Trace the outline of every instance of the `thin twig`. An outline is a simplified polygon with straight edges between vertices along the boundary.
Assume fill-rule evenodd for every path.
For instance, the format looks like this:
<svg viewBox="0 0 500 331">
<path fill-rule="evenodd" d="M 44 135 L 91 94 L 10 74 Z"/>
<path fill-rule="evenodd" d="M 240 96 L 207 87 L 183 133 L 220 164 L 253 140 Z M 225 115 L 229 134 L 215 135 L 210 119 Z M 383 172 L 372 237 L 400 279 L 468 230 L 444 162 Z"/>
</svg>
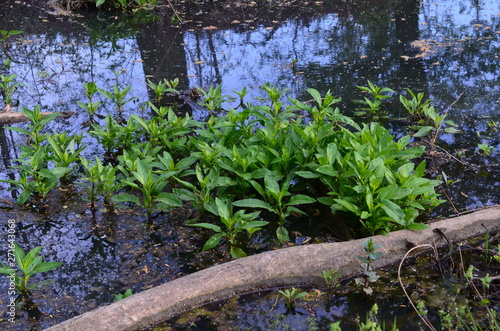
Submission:
<svg viewBox="0 0 500 331">
<path fill-rule="evenodd" d="M 454 212 L 458 214 L 459 212 L 453 203 L 451 199 L 446 192 L 445 188 L 441 185 L 440 186 L 442 190 L 442 192 L 445 196 L 448 201 L 451 205 L 454 211 Z"/>
<path fill-rule="evenodd" d="M 430 322 L 423 316 L 420 313 L 414 304 L 411 298 L 407 292 L 402 281 L 401 276 L 401 269 L 404 262 L 408 255 L 414 250 L 420 248 L 426 247 L 431 248 L 434 252 L 437 257 L 437 253 L 436 248 L 429 244 L 423 244 L 414 247 L 409 250 L 404 256 L 399 265 L 398 270 L 398 280 L 402 288 L 404 293 L 408 299 L 411 305 L 415 311 L 425 324 L 427 327 L 433 331 L 437 331 L 436 330 Z"/>
<path fill-rule="evenodd" d="M 484 206 L 480 208 L 476 208 L 474 209 L 468 210 L 461 212 L 458 213 L 458 215 L 461 215 L 477 211 L 487 209 L 500 207 L 500 205 L 494 205 L 490 206 Z"/>
<path fill-rule="evenodd" d="M 449 105 L 447 109 L 445 111 L 443 115 L 446 116 L 449 111 L 454 104 L 458 102 L 458 101 L 465 92 L 465 91 L 461 93 L 453 103 Z M 439 132 L 444 121 L 441 121 L 432 140 L 432 146 L 434 146 Z"/>
</svg>

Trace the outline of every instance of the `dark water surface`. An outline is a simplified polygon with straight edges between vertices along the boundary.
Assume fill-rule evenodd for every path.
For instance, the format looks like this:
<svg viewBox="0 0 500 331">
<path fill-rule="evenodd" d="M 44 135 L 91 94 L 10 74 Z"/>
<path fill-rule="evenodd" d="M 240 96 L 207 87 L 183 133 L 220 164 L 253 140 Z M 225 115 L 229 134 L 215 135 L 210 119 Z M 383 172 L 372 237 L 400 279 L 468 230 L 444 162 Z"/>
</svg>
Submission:
<svg viewBox="0 0 500 331">
<path fill-rule="evenodd" d="M 0 68 L 1 75 L 18 74 L 17 81 L 25 84 L 13 95 L 20 106 L 31 109 L 38 104 L 46 111 L 72 111 L 76 114 L 69 119 L 58 119 L 49 125 L 56 132 L 84 133 L 87 129 L 81 126 L 89 117 L 75 102 L 86 100 L 82 83 L 93 81 L 101 88 L 111 90 L 113 85 L 131 86 L 130 96 L 135 98 L 125 106 L 126 113 L 142 114 L 141 107 L 151 96 L 146 81 L 179 78 L 182 90 L 221 84 L 225 95 L 246 87 L 249 91 L 248 101 L 264 95 L 258 88 L 266 82 L 288 90 L 287 94 L 300 100 L 308 100 L 305 88 L 314 88 L 323 93 L 329 90 L 343 98 L 341 110 L 349 115 L 356 105 L 350 101 L 362 97 L 356 86 L 366 85 L 366 80 L 402 93 L 408 88 L 434 99 L 436 109 L 443 113 L 450 105 L 449 118 L 459 125 L 463 133 L 440 136 L 439 145 L 452 152 L 463 150 L 462 161 L 474 160 L 479 167 L 471 169 L 451 160 L 435 165 L 435 175 L 445 171 L 449 178 L 461 180 L 448 193 L 459 211 L 500 203 L 499 151 L 500 143 L 499 130 L 488 130 L 488 122 L 500 123 L 500 3 L 496 0 L 481 0 L 422 2 L 417 0 L 369 1 L 329 1 L 288 6 L 261 2 L 243 5 L 230 1 L 212 2 L 204 6 L 185 5 L 184 12 L 189 21 L 180 26 L 171 25 L 165 7 L 153 22 L 144 14 L 132 18 L 120 13 L 99 12 L 74 14 L 36 6 L 17 1 L 5 0 L 0 2 L 0 30 L 22 30 L 23 34 L 9 38 L 8 55 L 13 59 L 10 68 Z M 42 253 L 46 261 L 65 261 L 64 265 L 46 276 L 57 278 L 57 284 L 44 291 L 39 303 L 44 314 L 39 322 L 28 322 L 26 315 L 20 318 L 17 327 L 20 331 L 28 326 L 38 329 L 112 301 L 112 295 L 131 287 L 136 292 L 169 280 L 192 269 L 178 260 L 189 253 L 189 246 L 178 248 L 184 234 L 165 229 L 153 235 L 132 225 L 143 221 L 139 216 L 116 215 L 105 232 L 113 235 L 109 242 L 99 239 L 89 223 L 88 209 L 73 197 L 61 195 L 61 203 L 50 216 L 17 209 L 7 185 L 1 184 L 0 197 L 2 201 L 0 235 L 7 232 L 7 219 L 17 219 L 18 242 L 30 247 L 43 245 Z M 5 167 L 19 157 L 22 138 L 7 129 L 1 139 L 2 156 L 0 179 L 6 179 L 14 173 Z M 477 145 L 486 142 L 495 147 L 492 156 L 478 158 Z M 101 155 L 103 151 L 87 137 L 85 155 Z M 386 124 L 399 136 L 405 131 L 401 122 L 388 120 Z M 196 119 L 203 120 L 209 114 L 196 106 L 190 110 Z M 105 101 L 98 114 L 117 113 L 112 104 Z M 391 117 L 402 116 L 396 95 L 393 103 Z M 437 215 L 444 216 L 455 213 L 448 204 L 438 210 Z M 1 294 L 8 292 L 4 284 L 0 283 Z M 2 252 L 7 243 L 0 239 Z M 2 62 L 7 55 L 1 52 Z"/>
</svg>

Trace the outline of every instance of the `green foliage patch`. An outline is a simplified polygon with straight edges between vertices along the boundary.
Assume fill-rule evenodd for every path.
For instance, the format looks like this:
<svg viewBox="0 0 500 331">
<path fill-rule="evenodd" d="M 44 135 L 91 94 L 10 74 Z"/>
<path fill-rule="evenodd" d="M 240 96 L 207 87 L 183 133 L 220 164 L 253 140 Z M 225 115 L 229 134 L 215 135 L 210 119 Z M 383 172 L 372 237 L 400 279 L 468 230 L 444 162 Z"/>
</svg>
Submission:
<svg viewBox="0 0 500 331">
<path fill-rule="evenodd" d="M 78 182 L 85 186 L 93 209 L 99 198 L 103 198 L 107 206 L 118 204 L 128 206 L 136 205 L 144 208 L 148 224 L 153 225 L 156 214 L 189 204 L 200 211 L 202 220 L 194 220 L 191 225 L 215 231 L 203 248 L 209 249 L 228 241 L 231 255 L 236 258 L 247 255 L 241 247 L 244 232 L 249 236 L 264 227 L 274 228 L 278 242 L 289 240 L 287 225 L 291 215 L 307 214 L 304 206 L 320 202 L 330 207 L 333 214 L 342 215 L 354 236 L 384 233 L 405 228 L 416 230 L 426 227 L 417 221 L 420 213 L 441 203 L 435 191 L 438 181 L 425 178 L 425 161 L 416 165 L 412 162 L 423 155 L 425 147 L 410 147 L 411 136 L 405 136 L 396 140 L 390 132 L 377 123 L 359 125 L 351 118 L 342 114 L 334 105 L 341 100 L 328 92 L 323 96 L 315 89 L 307 89 L 313 101 L 306 102 L 284 97 L 286 91 L 266 84 L 262 88 L 268 96 L 251 103 L 243 100 L 248 91 L 235 92 L 241 101 L 236 109 L 223 107 L 233 98 L 221 94 L 221 87 L 217 86 L 204 93 L 200 104 L 206 106 L 211 113 L 205 121 L 196 121 L 188 115 L 180 116 L 171 108 L 160 104 L 165 93 L 176 94 L 176 81 L 165 81 L 160 84 L 148 83 L 155 93 L 155 103 L 149 102 L 144 106 L 151 108 L 150 116 L 131 115 L 126 119 L 122 118 L 123 105 L 131 99 L 126 96 L 130 87 L 105 91 L 90 83 L 84 85 L 88 103 L 78 105 L 90 113 L 91 124 L 88 134 L 97 140 L 105 152 L 104 159 L 91 163 L 80 155 L 85 147 L 77 148 L 82 136 L 42 133 L 44 127 L 54 116 L 41 118 L 39 108 L 24 111 L 32 121 L 28 130 L 15 127 L 11 129 L 29 136 L 32 142 L 30 146 L 25 147 L 17 168 L 21 170 L 20 179 L 6 181 L 21 188 L 20 205 L 37 199 L 32 194 L 47 195 L 65 175 L 77 169 L 84 172 Z M 102 104 L 92 99 L 97 92 L 116 105 L 121 121 L 108 114 L 102 124 L 94 122 L 92 116 Z M 372 85 L 365 90 L 373 94 L 390 92 Z M 210 214 L 218 217 L 216 224 Z"/>
</svg>

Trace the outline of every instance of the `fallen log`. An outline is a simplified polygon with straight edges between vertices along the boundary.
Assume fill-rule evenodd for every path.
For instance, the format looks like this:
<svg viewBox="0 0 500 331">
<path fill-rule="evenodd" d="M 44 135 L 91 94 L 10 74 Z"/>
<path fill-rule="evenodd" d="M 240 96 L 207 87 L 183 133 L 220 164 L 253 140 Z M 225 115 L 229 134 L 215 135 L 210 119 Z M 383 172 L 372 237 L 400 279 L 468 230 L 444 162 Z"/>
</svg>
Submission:
<svg viewBox="0 0 500 331">
<path fill-rule="evenodd" d="M 27 121 L 31 120 L 23 113 L 12 110 L 11 104 L 7 104 L 0 112 L 0 125 L 8 125 L 21 122 Z M 67 111 L 63 111 L 61 112 L 42 112 L 40 115 L 45 116 L 53 114 L 60 114 L 64 118 L 68 118 L 72 116 L 75 112 Z"/>
</svg>

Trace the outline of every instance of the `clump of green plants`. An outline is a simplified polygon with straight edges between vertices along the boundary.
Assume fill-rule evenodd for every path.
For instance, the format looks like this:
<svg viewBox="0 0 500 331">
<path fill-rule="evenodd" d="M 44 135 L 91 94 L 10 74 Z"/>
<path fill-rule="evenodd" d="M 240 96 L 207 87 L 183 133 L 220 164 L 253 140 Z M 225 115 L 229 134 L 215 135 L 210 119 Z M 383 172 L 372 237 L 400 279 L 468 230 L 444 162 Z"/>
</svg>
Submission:
<svg viewBox="0 0 500 331">
<path fill-rule="evenodd" d="M 60 115 L 58 114 L 50 114 L 45 116 L 41 113 L 39 104 L 32 110 L 23 107 L 23 113 L 30 119 L 30 123 L 27 129 L 16 127 L 6 127 L 9 129 L 24 134 L 28 137 L 30 144 L 23 146 L 20 158 L 15 160 L 21 164 L 11 167 L 20 170 L 19 180 L 1 180 L 21 189 L 21 193 L 17 199 L 17 203 L 21 205 L 27 202 L 34 193 L 38 200 L 42 199 L 56 187 L 60 179 L 72 170 L 66 164 L 75 161 L 82 149 L 75 150 L 73 145 L 69 143 L 69 150 L 62 150 L 61 146 L 53 138 L 49 139 L 47 134 L 41 132 L 48 123 Z M 61 165 L 59 161 L 63 163 L 63 166 L 59 166 L 49 167 L 49 161 L 53 161 Z M 61 142 L 62 137 L 60 137 L 59 142 Z M 65 139 L 67 142 L 72 140 Z"/>
<path fill-rule="evenodd" d="M 32 284 L 28 284 L 31 277 L 38 273 L 46 272 L 54 269 L 60 266 L 63 262 L 43 262 L 42 257 L 38 255 L 42 248 L 41 246 L 35 247 L 27 253 L 16 243 L 14 241 L 13 246 L 14 246 L 13 250 L 15 259 L 21 275 L 14 269 L 12 264 L 8 265 L 2 262 L 2 266 L 0 269 L 0 273 L 6 274 L 10 278 L 12 277 L 14 281 L 16 289 L 20 292 L 21 295 L 29 295 L 31 291 L 38 288 L 49 284 L 53 282 L 53 280 L 46 280 Z"/>
<path fill-rule="evenodd" d="M 165 94 L 169 93 L 173 94 L 177 94 L 179 93 L 176 89 L 177 86 L 179 82 L 178 78 L 173 79 L 175 80 L 170 80 L 164 79 L 156 84 L 150 80 L 148 79 L 147 85 L 148 85 L 155 94 L 155 104 L 159 106 L 161 103 L 161 101 Z"/>
<path fill-rule="evenodd" d="M 362 244 L 366 256 L 356 256 L 357 259 L 361 261 L 362 273 L 361 277 L 355 278 L 355 283 L 363 288 L 364 292 L 369 295 L 373 293 L 373 289 L 370 287 L 370 283 L 376 282 L 380 278 L 373 269 L 372 266 L 373 262 L 374 262 L 381 258 L 383 254 L 382 252 L 376 252 L 376 250 L 381 248 L 382 246 L 374 243 L 371 238 Z"/>
<path fill-rule="evenodd" d="M 425 178 L 426 163 L 413 164 L 413 160 L 422 156 L 426 148 L 409 146 L 410 135 L 397 139 L 378 123 L 359 125 L 351 118 L 342 114 L 336 104 L 341 100 L 329 91 L 323 96 L 313 88 L 306 91 L 313 98 L 305 103 L 289 97 L 289 104 L 283 100 L 287 92 L 267 83 L 262 89 L 267 96 L 254 103 L 245 102 L 246 88 L 237 93 L 241 104 L 235 109 L 224 110 L 224 104 L 231 98 L 223 93 L 220 85 L 203 93 L 200 102 L 210 113 L 205 121 L 196 121 L 188 115 L 178 116 L 172 107 L 158 104 L 164 93 L 176 93 L 177 80 L 165 80 L 157 84 L 148 83 L 155 93 L 154 102 L 145 102 L 143 116 L 133 114 L 123 119 L 123 108 L 131 99 L 129 86 L 122 89 L 115 84 L 112 91 L 101 90 L 91 82 L 84 85 L 87 102 L 77 104 L 89 112 L 90 120 L 100 104 L 93 99 L 98 91 L 118 110 L 118 120 L 108 114 L 102 123 L 92 122 L 89 135 L 97 140 L 104 151 L 104 157 L 91 162 L 82 156 L 81 135 L 48 134 L 41 131 L 56 115 L 41 118 L 40 109 L 24 110 L 32 121 L 27 129 L 11 128 L 28 136 L 30 140 L 19 160 L 20 179 L 10 182 L 23 190 L 17 202 L 26 203 L 32 195 L 44 197 L 70 172 L 78 168 L 93 212 L 100 197 L 107 206 L 116 204 L 143 207 L 148 224 L 152 225 L 155 215 L 189 204 L 200 212 L 200 218 L 191 223 L 216 232 L 209 236 L 203 249 L 209 249 L 227 241 L 232 257 L 245 256 L 239 242 L 244 232 L 249 235 L 264 227 L 275 231 L 277 242 L 289 241 L 289 222 L 297 222 L 302 215 L 307 215 L 308 206 L 319 202 L 330 206 L 331 212 L 340 215 L 354 237 L 388 232 L 404 228 L 416 230 L 426 228 L 417 221 L 421 213 L 441 203 L 435 190 L 438 181 Z M 379 104 L 392 92 L 369 83 L 367 90 Z"/>
</svg>

